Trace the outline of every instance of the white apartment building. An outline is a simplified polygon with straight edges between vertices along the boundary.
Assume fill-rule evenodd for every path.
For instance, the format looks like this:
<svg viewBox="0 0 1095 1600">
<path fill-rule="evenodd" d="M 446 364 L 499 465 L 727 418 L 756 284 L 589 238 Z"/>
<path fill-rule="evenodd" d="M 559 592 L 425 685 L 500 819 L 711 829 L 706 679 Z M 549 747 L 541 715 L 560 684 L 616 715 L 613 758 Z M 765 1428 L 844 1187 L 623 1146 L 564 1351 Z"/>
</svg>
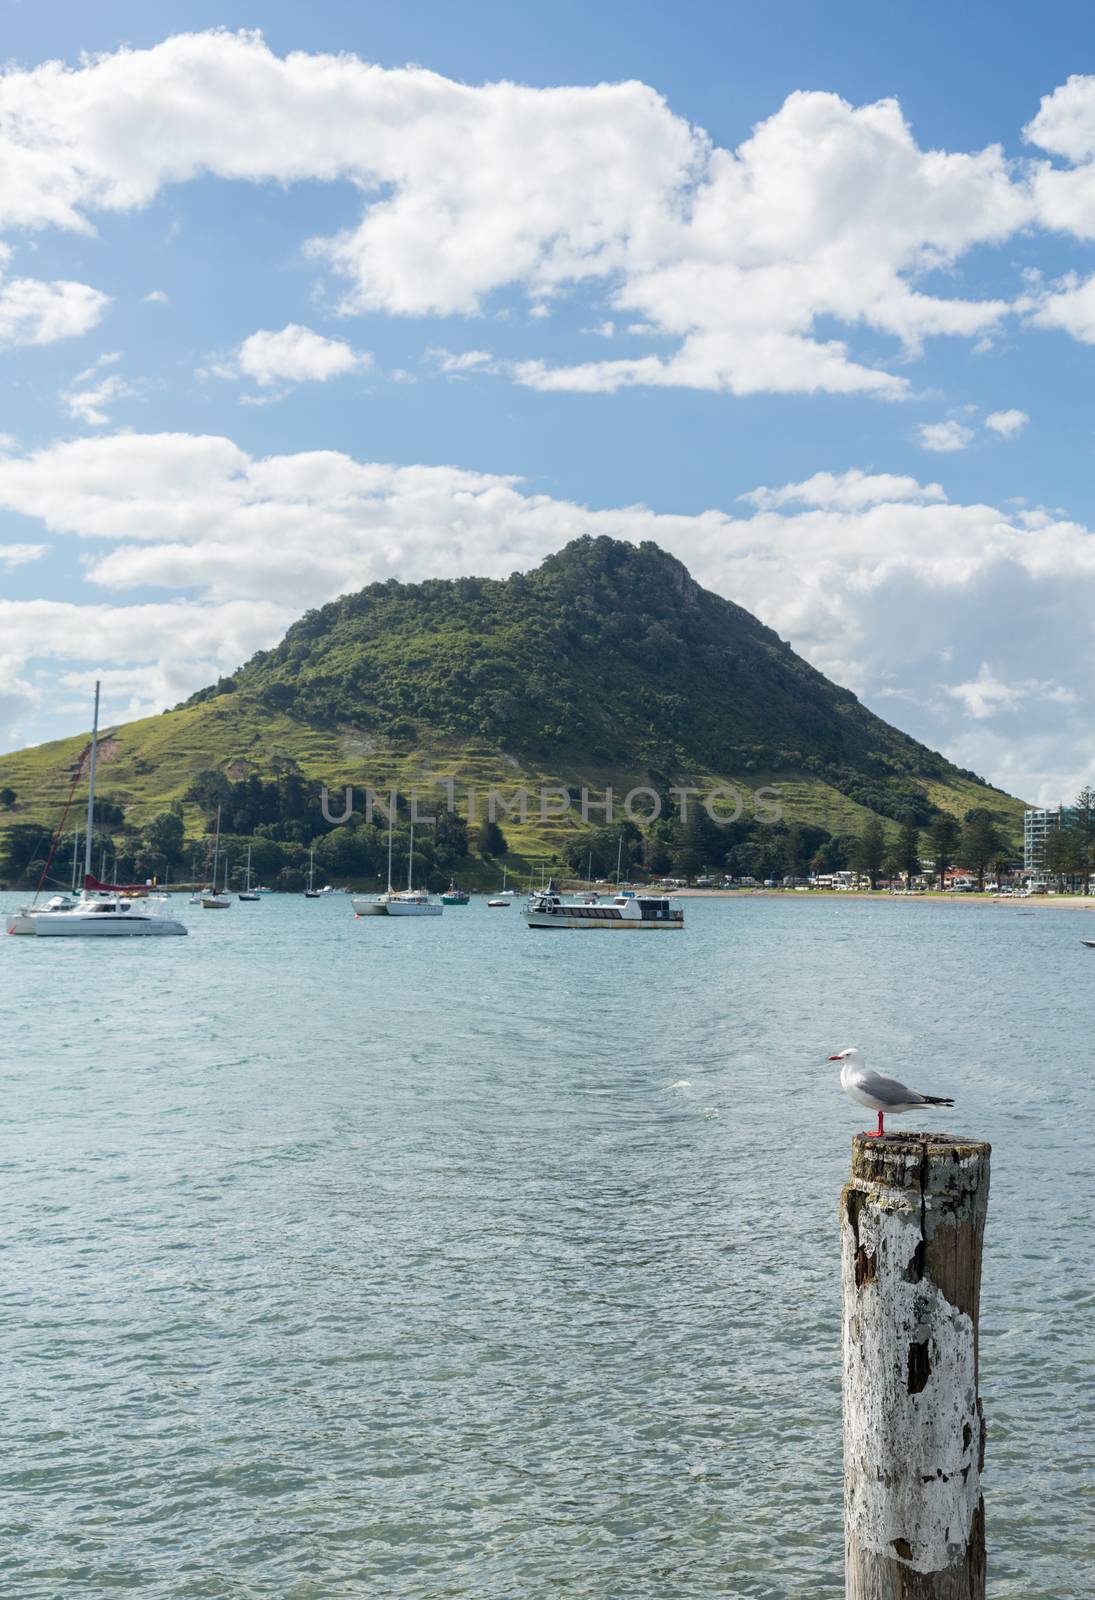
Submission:
<svg viewBox="0 0 1095 1600">
<path fill-rule="evenodd" d="M 1026 810 L 1024 814 L 1024 871 L 1041 872 L 1044 862 L 1045 842 L 1048 834 L 1060 830 L 1062 817 L 1062 806 Z"/>
</svg>

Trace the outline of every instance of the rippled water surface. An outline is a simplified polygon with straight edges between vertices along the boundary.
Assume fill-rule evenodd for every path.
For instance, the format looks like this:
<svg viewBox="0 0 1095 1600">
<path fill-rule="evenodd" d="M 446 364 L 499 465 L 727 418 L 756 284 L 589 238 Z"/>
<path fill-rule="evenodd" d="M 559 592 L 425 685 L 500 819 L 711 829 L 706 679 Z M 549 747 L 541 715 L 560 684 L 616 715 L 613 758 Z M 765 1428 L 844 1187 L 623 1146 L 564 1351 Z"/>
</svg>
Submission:
<svg viewBox="0 0 1095 1600">
<path fill-rule="evenodd" d="M 956 1095 L 945 1126 L 994 1143 L 982 1326 L 991 1594 L 1025 1600 L 1090 1594 L 1094 1318 L 1092 1004 L 1095 916 L 1062 910 L 791 900 L 688 903 L 685 931 L 643 940 L 526 932 L 517 908 L 449 910 L 438 920 L 355 919 L 344 897 L 269 899 L 216 916 L 174 901 L 193 928 L 188 940 L 101 942 L 9 938 L 0 945 L 2 1057 L 0 1592 L 9 1600 L 95 1600 L 132 1589 L 149 1600 L 590 1597 L 605 1600 L 842 1595 L 838 1196 L 858 1115 L 824 1058 L 849 1043 L 926 1090 Z"/>
</svg>

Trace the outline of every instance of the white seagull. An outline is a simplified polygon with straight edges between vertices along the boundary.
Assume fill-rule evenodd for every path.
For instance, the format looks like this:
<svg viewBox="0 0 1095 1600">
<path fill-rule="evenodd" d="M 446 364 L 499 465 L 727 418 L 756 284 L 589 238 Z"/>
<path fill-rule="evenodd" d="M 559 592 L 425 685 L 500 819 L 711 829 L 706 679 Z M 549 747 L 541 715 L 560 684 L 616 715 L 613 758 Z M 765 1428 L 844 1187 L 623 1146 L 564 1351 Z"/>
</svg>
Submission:
<svg viewBox="0 0 1095 1600">
<path fill-rule="evenodd" d="M 923 1094 L 890 1077 L 877 1073 L 866 1066 L 862 1052 L 856 1048 L 847 1048 L 827 1059 L 842 1062 L 840 1078 L 843 1090 L 852 1100 L 878 1112 L 878 1128 L 868 1133 L 869 1138 L 884 1136 L 883 1113 L 899 1115 L 919 1108 L 933 1106 L 953 1106 L 953 1099 Z"/>
</svg>

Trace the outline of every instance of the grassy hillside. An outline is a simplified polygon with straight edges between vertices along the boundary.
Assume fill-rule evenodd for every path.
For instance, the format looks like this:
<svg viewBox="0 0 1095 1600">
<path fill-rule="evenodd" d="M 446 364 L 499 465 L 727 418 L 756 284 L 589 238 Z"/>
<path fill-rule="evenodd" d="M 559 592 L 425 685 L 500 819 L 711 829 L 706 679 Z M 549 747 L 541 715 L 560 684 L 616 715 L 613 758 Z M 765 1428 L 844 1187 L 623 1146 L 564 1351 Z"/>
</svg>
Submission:
<svg viewBox="0 0 1095 1600">
<path fill-rule="evenodd" d="M 189 836 L 206 830 L 208 810 L 187 797 L 197 774 L 212 771 L 232 780 L 289 769 L 326 784 L 401 788 L 450 776 L 457 791 L 587 784 L 593 792 L 677 783 L 780 787 L 786 818 L 839 834 L 857 832 L 872 813 L 890 820 L 912 812 L 925 827 L 939 808 L 961 817 L 974 806 L 986 807 L 1013 838 L 1021 827 L 1021 802 L 982 784 L 865 709 L 851 693 L 832 684 L 745 610 L 697 586 L 680 563 L 654 546 L 585 539 L 576 541 L 532 573 L 500 581 L 472 579 L 374 585 L 303 617 L 279 645 L 171 712 L 103 731 L 99 793 L 122 808 L 126 830 L 140 830 L 176 801 Z M 54 823 L 86 746 L 86 734 L 0 757 L 0 785 L 18 796 L 0 827 Z M 512 853 L 531 860 L 552 853 L 579 821 L 540 822 L 535 803 L 527 823 L 504 822 Z"/>
</svg>

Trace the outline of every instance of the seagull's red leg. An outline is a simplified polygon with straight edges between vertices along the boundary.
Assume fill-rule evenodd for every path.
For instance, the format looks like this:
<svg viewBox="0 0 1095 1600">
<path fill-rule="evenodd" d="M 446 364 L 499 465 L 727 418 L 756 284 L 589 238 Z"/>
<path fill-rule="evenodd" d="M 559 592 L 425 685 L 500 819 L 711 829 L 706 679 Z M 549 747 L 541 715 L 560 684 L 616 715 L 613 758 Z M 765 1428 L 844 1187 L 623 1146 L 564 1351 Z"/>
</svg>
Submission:
<svg viewBox="0 0 1095 1600">
<path fill-rule="evenodd" d="M 868 1137 L 884 1137 L 883 1114 L 880 1110 L 878 1113 L 878 1126 L 876 1130 L 869 1130 L 866 1135 Z"/>
</svg>

